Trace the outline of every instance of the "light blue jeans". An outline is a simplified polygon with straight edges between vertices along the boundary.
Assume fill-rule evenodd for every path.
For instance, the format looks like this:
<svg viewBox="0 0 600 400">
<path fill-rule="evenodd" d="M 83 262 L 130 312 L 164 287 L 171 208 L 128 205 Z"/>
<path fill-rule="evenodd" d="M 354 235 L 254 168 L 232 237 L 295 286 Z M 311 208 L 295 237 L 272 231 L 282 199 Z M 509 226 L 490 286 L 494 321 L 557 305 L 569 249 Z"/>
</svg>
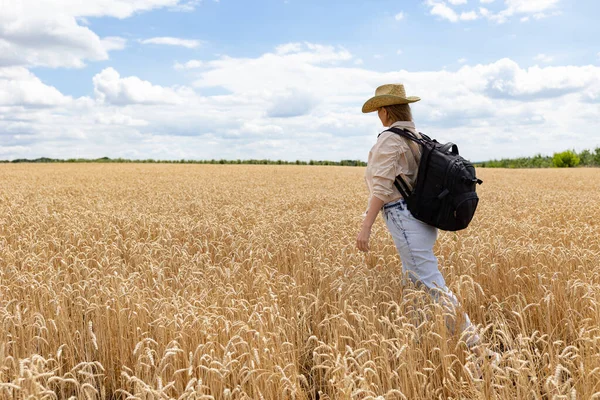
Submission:
<svg viewBox="0 0 600 400">
<path fill-rule="evenodd" d="M 433 300 L 450 310 L 454 317 L 446 319 L 446 324 L 451 332 L 455 333 L 455 325 L 456 309 L 459 305 L 457 298 L 447 286 L 443 277 L 438 268 L 438 261 L 432 250 L 438 234 L 437 228 L 426 224 L 414 218 L 407 208 L 405 201 L 401 199 L 384 205 L 382 212 L 383 217 L 401 258 L 403 273 L 409 277 L 412 282 L 419 286 L 424 286 L 426 291 L 432 296 Z M 460 332 L 468 347 L 476 345 L 480 339 L 466 312 Z"/>
</svg>

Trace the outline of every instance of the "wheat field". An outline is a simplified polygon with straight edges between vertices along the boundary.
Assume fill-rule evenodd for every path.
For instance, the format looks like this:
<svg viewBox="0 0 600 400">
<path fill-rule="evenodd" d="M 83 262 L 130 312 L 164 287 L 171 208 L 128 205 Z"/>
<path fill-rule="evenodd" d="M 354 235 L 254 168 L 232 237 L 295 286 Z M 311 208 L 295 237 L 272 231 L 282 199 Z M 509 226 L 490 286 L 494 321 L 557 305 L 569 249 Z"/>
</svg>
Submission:
<svg viewBox="0 0 600 400">
<path fill-rule="evenodd" d="M 500 365 L 478 364 L 460 339 L 446 330 L 443 310 L 417 288 L 403 285 L 399 258 L 381 219 L 375 224 L 368 256 L 355 250 L 355 241 L 367 201 L 362 168 L 342 167 L 128 164 L 0 165 L 0 399 L 543 399 L 600 399 L 600 171 L 595 169 L 555 170 L 479 170 L 481 202 L 473 224 L 465 231 L 440 234 L 435 250 L 448 284 L 479 328 L 488 347 L 502 354 Z"/>
</svg>

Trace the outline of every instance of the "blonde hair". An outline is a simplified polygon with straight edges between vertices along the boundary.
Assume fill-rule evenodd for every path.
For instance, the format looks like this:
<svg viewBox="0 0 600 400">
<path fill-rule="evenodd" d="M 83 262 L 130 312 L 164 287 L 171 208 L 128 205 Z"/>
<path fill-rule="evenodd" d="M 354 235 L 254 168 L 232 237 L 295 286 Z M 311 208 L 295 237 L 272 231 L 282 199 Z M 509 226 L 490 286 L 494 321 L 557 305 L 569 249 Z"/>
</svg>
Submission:
<svg viewBox="0 0 600 400">
<path fill-rule="evenodd" d="M 412 121 L 412 115 L 411 110 L 409 104 L 400 104 L 396 105 L 392 105 L 383 107 L 386 111 L 388 115 L 389 121 L 391 123 L 399 121 Z"/>
</svg>

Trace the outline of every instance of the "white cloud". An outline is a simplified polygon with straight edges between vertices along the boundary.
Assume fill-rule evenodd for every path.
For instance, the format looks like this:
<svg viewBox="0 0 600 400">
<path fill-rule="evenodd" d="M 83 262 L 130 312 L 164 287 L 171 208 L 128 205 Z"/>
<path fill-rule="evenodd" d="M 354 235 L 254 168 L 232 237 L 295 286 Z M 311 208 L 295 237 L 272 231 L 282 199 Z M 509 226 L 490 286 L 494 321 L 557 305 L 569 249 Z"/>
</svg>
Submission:
<svg viewBox="0 0 600 400">
<path fill-rule="evenodd" d="M 0 154 L 4 157 L 14 157 L 14 154 L 27 154 L 27 153 L 30 149 L 29 147 L 23 146 L 0 146 Z"/>
<path fill-rule="evenodd" d="M 430 14 L 435 15 L 448 20 L 452 22 L 457 22 L 459 18 L 455 11 L 443 3 L 433 2 L 429 2 L 431 6 Z"/>
<path fill-rule="evenodd" d="M 467 62 L 467 59 L 465 58 L 459 58 L 457 61 L 458 63 L 463 64 Z"/>
<path fill-rule="evenodd" d="M 198 40 L 177 38 L 173 37 L 155 37 L 147 39 L 141 40 L 140 39 L 140 43 L 145 44 L 155 44 L 162 45 L 179 46 L 189 48 L 196 48 L 200 46 L 202 42 Z"/>
<path fill-rule="evenodd" d="M 103 112 L 99 112 L 96 116 L 95 121 L 100 124 L 107 125 L 132 126 L 146 126 L 149 124 L 146 120 L 132 118 L 131 116 L 122 114 L 118 112 L 111 113 Z"/>
<path fill-rule="evenodd" d="M 453 9 L 444 3 L 437 0 L 427 0 L 426 4 L 430 7 L 430 14 L 433 15 L 438 16 L 451 22 L 465 21 L 469 21 L 476 20 L 478 17 L 477 12 L 475 11 L 462 12 L 459 14 Z M 453 1 L 449 2 L 454 5 L 466 4 L 466 1 L 458 0 Z"/>
<path fill-rule="evenodd" d="M 535 19 L 540 19 L 560 15 L 560 11 L 556 9 L 560 1 L 561 0 L 505 0 L 505 8 L 498 13 L 494 13 L 487 10 L 483 16 L 497 23 L 504 23 L 509 19 L 515 16 L 521 15 L 520 20 L 523 22 L 529 21 L 532 16 Z"/>
<path fill-rule="evenodd" d="M 560 15 L 561 11 L 556 9 L 560 0 L 504 0 L 504 9 L 497 12 L 493 12 L 486 8 L 482 7 L 479 8 L 479 15 L 476 10 L 458 13 L 441 0 L 426 0 L 425 3 L 430 9 L 430 14 L 438 16 L 451 22 L 466 21 L 476 20 L 481 16 L 497 23 L 504 23 L 514 16 L 520 16 L 522 22 L 528 21 L 530 18 L 539 19 Z M 464 4 L 467 2 L 463 0 L 447 0 L 453 6 Z M 492 3 L 495 0 L 480 0 L 481 3 L 486 4 Z"/>
<path fill-rule="evenodd" d="M 554 59 L 554 57 L 541 53 L 534 57 L 534 60 L 539 61 L 545 63 L 549 63 L 553 61 Z"/>
<path fill-rule="evenodd" d="M 187 1 L 183 1 L 179 3 L 174 6 L 170 7 L 170 11 L 190 12 L 194 11 L 196 7 L 200 4 L 202 0 L 189 0 Z"/>
<path fill-rule="evenodd" d="M 554 16 L 557 16 L 562 15 L 562 11 L 561 11 L 555 10 L 557 11 L 547 12 L 541 12 L 533 14 L 533 18 L 537 20 L 547 18 Z"/>
<path fill-rule="evenodd" d="M 600 87 L 600 68 L 590 66 L 576 67 L 572 66 L 548 67 L 543 68 L 536 66 L 526 69 L 522 69 L 513 61 L 505 58 L 489 66 L 490 78 L 485 87 L 485 92 L 495 98 L 531 99 L 547 99 L 561 97 L 591 88 L 596 92 Z M 480 69 L 478 65 L 475 69 Z"/>
<path fill-rule="evenodd" d="M 303 43 L 289 43 L 281 45 L 280 45 L 276 47 L 276 54 L 278 54 L 282 55 L 296 52 L 300 51 L 303 47 Z"/>
<path fill-rule="evenodd" d="M 102 43 L 105 51 L 108 51 L 121 50 L 125 49 L 127 41 L 125 38 L 117 37 L 106 37 L 102 39 Z"/>
<path fill-rule="evenodd" d="M 512 13 L 537 13 L 546 11 L 555 8 L 560 1 L 561 0 L 504 0 L 508 10 Z"/>
<path fill-rule="evenodd" d="M 405 14 L 402 12 L 400 12 L 396 14 L 394 18 L 395 18 L 396 21 L 399 21 L 404 19 L 405 18 Z"/>
<path fill-rule="evenodd" d="M 136 13 L 166 7 L 174 7 L 182 3 L 180 0 L 138 0 L 134 1 L 122 0 L 108 0 L 84 2 L 77 0 L 21 0 L 20 2 L 28 12 L 40 15 L 49 13 L 53 14 L 58 7 L 62 13 L 79 17 L 98 17 L 107 16 L 122 19 L 130 17 Z"/>
<path fill-rule="evenodd" d="M 46 107 L 50 107 L 64 105 L 72 101 L 70 97 L 64 95 L 54 87 L 46 85 L 32 73 L 23 67 L 11 67 L 7 68 L 0 68 L 0 107 L 7 106 Z"/>
<path fill-rule="evenodd" d="M 102 102 L 119 105 L 138 104 L 181 104 L 194 97 L 193 91 L 188 88 L 167 88 L 160 86 L 154 85 L 147 81 L 142 80 L 135 76 L 129 77 L 121 78 L 118 72 L 112 68 L 106 68 L 98 74 L 93 77 L 94 91 L 98 100 Z"/>
<path fill-rule="evenodd" d="M 335 66 L 346 61 L 352 61 L 357 62 L 349 52 L 342 48 L 307 43 L 293 47 L 293 51 L 289 46 L 285 52 L 267 53 L 253 59 L 234 59 L 225 56 L 205 63 L 205 67 L 193 85 L 202 88 L 221 87 L 233 92 L 272 93 L 274 88 L 280 89 L 294 86 L 300 89 L 307 87 L 314 89 L 314 83 L 318 82 L 319 89 L 316 93 L 321 93 L 330 86 L 328 82 L 315 74 L 319 67 Z M 261 82 L 260 86 L 255 84 Z"/>
<path fill-rule="evenodd" d="M 11 20 L 4 15 L 0 15 L 0 66 L 41 66 L 58 67 L 62 66 L 79 68 L 84 66 L 84 60 L 108 60 L 108 49 L 115 47 L 116 41 L 109 39 L 104 41 L 87 27 L 78 25 L 73 18 L 59 17 L 43 21 Z"/>
<path fill-rule="evenodd" d="M 305 63 L 316 64 L 327 63 L 336 64 L 340 62 L 351 60 L 353 57 L 350 52 L 342 47 L 327 46 L 323 45 L 306 42 L 301 43 L 291 43 L 279 46 L 277 46 L 275 54 L 270 53 L 269 52 L 260 57 L 268 59 L 272 57 L 290 55 L 290 57 L 300 63 Z M 222 57 L 222 59 L 228 59 L 228 57 Z"/>
<path fill-rule="evenodd" d="M 180 4 L 180 0 L 111 0 L 91 1 L 69 0 L 20 0 L 2 2 L 0 17 L 0 66 L 37 66 L 82 68 L 87 60 L 93 61 L 108 60 L 110 51 L 124 49 L 125 39 L 111 37 L 101 38 L 87 26 L 89 23 L 86 17 L 102 17 L 127 18 L 135 13 L 163 7 L 174 7 Z"/>
<path fill-rule="evenodd" d="M 460 20 L 463 21 L 467 21 L 476 20 L 478 17 L 477 13 L 475 11 L 472 11 L 468 12 L 462 12 L 460 16 Z"/>
<path fill-rule="evenodd" d="M 596 123 L 600 118 L 600 66 L 524 67 L 507 58 L 488 64 L 464 65 L 456 71 L 420 71 L 393 70 L 380 72 L 358 67 L 356 58 L 342 48 L 305 43 L 253 57 L 237 58 L 224 56 L 203 61 L 202 68 L 195 70 L 197 92 L 188 87 L 163 87 L 134 76 L 122 77 L 115 69 L 107 68 L 93 78 L 96 98 L 73 99 L 44 84 L 23 68 L 4 69 L 0 87 L 0 134 L 2 158 L 49 156 L 66 157 L 201 158 L 364 159 L 381 128 L 374 114 L 364 115 L 359 111 L 362 104 L 382 83 L 403 82 L 409 94 L 421 96 L 423 100 L 412 107 L 419 129 L 442 141 L 456 141 L 466 157 L 476 160 L 529 154 L 527 148 L 546 154 L 576 146 L 583 148 L 597 145 Z M 515 142 L 506 141 L 507 132 L 520 132 Z M 25 85 L 10 86 L 14 81 L 32 84 L 31 89 Z M 573 132 L 573 137 L 564 137 L 566 131 Z"/>
<path fill-rule="evenodd" d="M 178 62 L 175 63 L 174 68 L 178 70 L 184 70 L 195 69 L 203 67 L 205 64 L 200 60 L 190 60 L 182 64 Z"/>
<path fill-rule="evenodd" d="M 403 50 L 399 49 L 396 51 L 397 56 L 398 55 L 402 55 L 403 54 Z"/>
<path fill-rule="evenodd" d="M 313 95 L 308 92 L 293 88 L 282 94 L 275 96 L 272 101 L 272 106 L 267 111 L 267 116 L 275 118 L 285 118 L 302 116 L 310 113 L 313 108 L 317 105 L 318 101 Z"/>
</svg>

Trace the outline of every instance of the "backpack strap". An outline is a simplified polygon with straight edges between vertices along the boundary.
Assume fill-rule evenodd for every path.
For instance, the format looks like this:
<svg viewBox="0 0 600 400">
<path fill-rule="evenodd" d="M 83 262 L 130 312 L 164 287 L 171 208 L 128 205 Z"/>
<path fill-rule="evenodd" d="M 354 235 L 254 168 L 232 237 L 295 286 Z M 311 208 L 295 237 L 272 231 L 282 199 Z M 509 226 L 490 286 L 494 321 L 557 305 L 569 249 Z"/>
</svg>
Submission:
<svg viewBox="0 0 600 400">
<path fill-rule="evenodd" d="M 409 139 L 418 144 L 423 145 L 422 140 L 417 137 L 410 131 L 406 129 L 402 128 L 401 130 L 396 128 L 389 128 L 391 129 L 385 131 L 383 132 L 389 131 L 401 135 L 399 136 L 407 137 L 406 134 L 410 135 Z M 416 163 L 416 158 L 415 153 L 412 147 L 408 145 L 408 147 L 414 158 Z M 424 134 L 419 133 L 422 135 Z"/>
<path fill-rule="evenodd" d="M 408 184 L 406 182 L 402 177 L 402 176 L 398 175 L 394 181 L 395 186 L 403 197 L 403 198 L 407 202 L 410 197 Z"/>
<path fill-rule="evenodd" d="M 393 127 L 383 132 L 389 131 L 399 135 L 403 137 L 419 144 L 423 144 L 421 139 L 417 138 L 413 133 L 406 129 L 401 129 Z"/>
<path fill-rule="evenodd" d="M 419 144 L 423 145 L 423 139 L 418 139 L 420 138 L 415 137 L 413 133 L 406 129 L 391 128 L 383 132 L 389 131 L 395 133 L 408 139 Z M 453 143 L 449 142 L 441 146 L 440 151 L 446 153 L 450 153 L 458 155 L 459 153 L 457 145 Z"/>
</svg>

